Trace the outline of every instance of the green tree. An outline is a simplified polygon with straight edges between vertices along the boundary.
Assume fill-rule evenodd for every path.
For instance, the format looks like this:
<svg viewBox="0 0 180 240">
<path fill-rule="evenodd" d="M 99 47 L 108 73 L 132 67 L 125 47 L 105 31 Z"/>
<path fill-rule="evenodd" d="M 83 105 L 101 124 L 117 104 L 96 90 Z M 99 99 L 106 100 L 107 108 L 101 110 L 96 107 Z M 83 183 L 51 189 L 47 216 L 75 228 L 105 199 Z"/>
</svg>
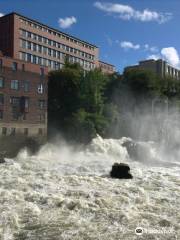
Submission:
<svg viewBox="0 0 180 240">
<path fill-rule="evenodd" d="M 62 69 L 58 71 L 53 71 L 49 73 L 48 90 L 48 113 L 49 125 L 54 127 L 65 132 L 67 127 L 68 127 L 68 119 L 72 117 L 74 112 L 75 112 L 80 105 L 80 91 L 81 83 L 83 76 L 83 70 L 78 64 L 74 64 L 66 63 L 63 69 Z"/>
<path fill-rule="evenodd" d="M 72 64 L 66 61 L 64 68 L 58 71 L 52 71 L 49 75 L 49 126 L 58 129 L 63 135 L 67 140 L 73 139 L 76 141 L 85 142 L 89 142 L 97 133 L 105 136 L 109 120 L 104 111 L 105 107 L 105 91 L 109 78 L 98 69 L 93 70 L 85 74 L 83 69 L 81 68 L 79 64 Z"/>
<path fill-rule="evenodd" d="M 123 76 L 126 84 L 132 92 L 136 97 L 144 97 L 142 98 L 152 97 L 155 95 L 159 95 L 160 93 L 160 82 L 156 74 L 149 70 L 137 69 L 133 69 L 125 71 Z"/>
</svg>

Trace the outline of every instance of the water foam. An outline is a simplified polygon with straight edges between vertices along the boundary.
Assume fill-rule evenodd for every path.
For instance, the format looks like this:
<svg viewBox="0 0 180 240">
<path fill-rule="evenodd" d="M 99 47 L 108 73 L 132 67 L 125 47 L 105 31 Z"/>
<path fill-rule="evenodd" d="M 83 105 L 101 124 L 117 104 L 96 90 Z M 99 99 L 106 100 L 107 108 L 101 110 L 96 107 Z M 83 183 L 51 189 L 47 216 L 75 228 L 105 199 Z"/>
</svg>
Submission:
<svg viewBox="0 0 180 240">
<path fill-rule="evenodd" d="M 136 161 L 132 161 L 129 157 L 126 148 L 121 145 L 128 139 L 123 138 L 118 140 L 112 139 L 103 139 L 99 136 L 85 149 L 76 149 L 60 143 L 44 145 L 36 156 L 29 156 L 26 149 L 22 150 L 16 159 L 10 161 L 10 164 L 0 164 L 0 239 L 7 239 L 19 240 L 23 239 L 30 240 L 44 239 L 48 240 L 57 239 L 71 239 L 75 240 L 94 239 L 111 239 L 115 240 L 124 239 L 136 239 L 135 229 L 139 226 L 145 229 L 146 231 L 143 239 L 176 239 L 180 238 L 180 228 L 178 222 L 180 218 L 179 210 L 180 200 L 180 194 L 179 167 L 173 165 L 167 168 L 162 165 L 149 165 Z M 132 173 L 134 177 L 132 180 L 124 180 L 112 179 L 108 177 L 109 172 L 113 163 L 116 162 L 126 162 L 130 165 Z M 150 150 L 151 158 L 158 155 L 158 152 L 154 149 L 150 143 L 146 143 Z M 170 230 L 167 234 L 159 233 L 162 229 Z"/>
</svg>

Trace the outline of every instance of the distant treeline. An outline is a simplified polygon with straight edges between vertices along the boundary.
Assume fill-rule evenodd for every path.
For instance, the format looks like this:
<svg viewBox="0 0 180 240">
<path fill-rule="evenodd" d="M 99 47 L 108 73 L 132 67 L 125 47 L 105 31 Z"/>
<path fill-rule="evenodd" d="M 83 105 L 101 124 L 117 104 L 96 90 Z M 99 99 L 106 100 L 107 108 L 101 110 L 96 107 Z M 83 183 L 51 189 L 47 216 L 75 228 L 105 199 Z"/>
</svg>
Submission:
<svg viewBox="0 0 180 240">
<path fill-rule="evenodd" d="M 175 103 L 179 108 L 180 92 L 180 85 L 179 81 L 167 78 L 166 79 L 162 79 L 155 75 L 153 72 L 145 70 L 133 70 L 125 71 L 121 76 L 118 72 L 111 75 L 103 74 L 100 69 L 91 70 L 85 74 L 84 71 L 79 64 L 72 64 L 67 61 L 65 65 L 61 70 L 49 72 L 48 101 L 48 111 L 49 133 L 50 135 L 59 131 L 66 140 L 78 142 L 87 143 L 98 134 L 104 137 L 109 137 L 118 138 L 122 136 L 129 136 L 128 127 L 128 113 L 141 114 L 145 111 L 150 113 L 151 115 L 154 102 L 157 101 L 161 101 L 166 106 L 165 102 L 168 98 L 168 108 L 170 103 Z"/>
</svg>

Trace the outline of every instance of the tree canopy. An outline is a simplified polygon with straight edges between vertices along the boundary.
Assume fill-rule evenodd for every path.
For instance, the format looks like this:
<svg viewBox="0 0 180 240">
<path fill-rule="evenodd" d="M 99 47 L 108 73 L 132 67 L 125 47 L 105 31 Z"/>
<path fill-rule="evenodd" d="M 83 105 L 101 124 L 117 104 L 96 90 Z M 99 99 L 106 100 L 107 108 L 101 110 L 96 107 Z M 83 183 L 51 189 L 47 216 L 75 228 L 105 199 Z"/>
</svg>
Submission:
<svg viewBox="0 0 180 240">
<path fill-rule="evenodd" d="M 118 72 L 111 75 L 103 74 L 98 68 L 85 73 L 81 66 L 78 64 L 73 64 L 66 61 L 65 65 L 61 70 L 49 72 L 49 88 L 48 111 L 49 127 L 50 129 L 54 128 L 61 132 L 67 140 L 72 140 L 79 142 L 87 143 L 97 134 L 108 137 L 118 137 L 128 134 L 129 122 L 133 114 L 142 114 L 142 111 L 151 112 L 154 99 L 168 99 L 169 103 L 175 101 L 180 107 L 180 83 L 176 80 L 168 78 L 161 79 L 151 71 L 145 70 L 131 70 L 125 71 L 121 76 Z"/>
</svg>

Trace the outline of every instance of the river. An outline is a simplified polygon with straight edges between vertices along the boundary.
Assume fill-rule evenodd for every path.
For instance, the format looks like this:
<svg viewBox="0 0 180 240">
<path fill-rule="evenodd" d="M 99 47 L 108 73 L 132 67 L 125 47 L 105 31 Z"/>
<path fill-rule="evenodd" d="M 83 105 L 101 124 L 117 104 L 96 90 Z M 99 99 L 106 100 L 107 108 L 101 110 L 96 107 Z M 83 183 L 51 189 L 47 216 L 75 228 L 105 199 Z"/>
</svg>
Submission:
<svg viewBox="0 0 180 240">
<path fill-rule="evenodd" d="M 107 240 L 124 240 L 145 239 L 149 240 L 153 239 L 166 240 L 180 239 L 180 165 L 178 161 L 172 160 L 164 165 L 162 157 L 158 156 L 160 164 L 155 163 L 151 164 L 148 159 L 144 159 L 144 162 L 134 161 L 129 158 L 126 148 L 121 145 L 126 139 L 103 139 L 98 135 L 87 148 L 77 150 L 59 142 L 43 146 L 36 156 L 29 156 L 27 150 L 22 150 L 18 155 L 16 159 L 6 159 L 6 163 L 0 165 L 0 240 L 7 240 Z M 110 179 L 109 174 L 113 162 L 121 162 L 128 163 L 131 169 L 133 179 Z M 159 155 L 156 151 L 149 143 L 150 154 Z M 139 235 L 134 229 L 141 228 Z"/>
</svg>

